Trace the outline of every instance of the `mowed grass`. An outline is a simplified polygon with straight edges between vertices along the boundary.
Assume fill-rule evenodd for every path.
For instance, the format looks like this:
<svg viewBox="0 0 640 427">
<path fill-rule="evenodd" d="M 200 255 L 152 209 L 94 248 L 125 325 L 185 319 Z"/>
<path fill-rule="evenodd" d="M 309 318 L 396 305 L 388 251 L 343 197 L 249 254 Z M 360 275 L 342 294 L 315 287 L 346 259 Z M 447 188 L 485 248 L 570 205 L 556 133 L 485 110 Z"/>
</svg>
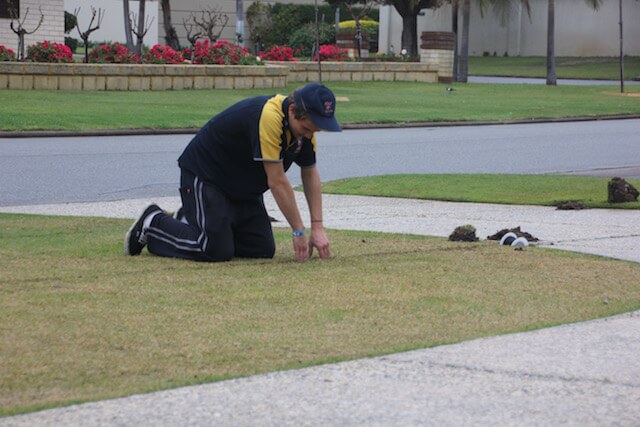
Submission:
<svg viewBox="0 0 640 427">
<path fill-rule="evenodd" d="M 276 231 L 278 251 L 274 260 L 239 260 L 222 264 L 198 263 L 143 255 L 133 258 L 123 256 L 122 239 L 131 221 L 118 219 L 53 217 L 1 214 L 0 219 L 0 340 L 0 416 L 77 402 L 107 398 L 272 371 L 440 345 L 473 338 L 607 316 L 640 308 L 640 264 L 531 247 L 519 252 L 492 242 L 467 243 L 449 242 L 444 239 L 374 233 L 330 231 L 333 257 L 301 264 L 294 263 L 288 230 Z"/>
<path fill-rule="evenodd" d="M 474 75 L 505 76 L 538 77 L 546 77 L 546 56 L 537 56 L 524 57 L 482 56 L 482 57 L 469 57 L 469 74 Z M 620 65 L 618 57 L 556 57 L 556 73 L 558 78 L 575 79 L 593 79 L 620 80 Z M 630 80 L 636 77 L 640 77 L 640 56 L 628 56 L 624 58 L 625 80 Z"/>
<path fill-rule="evenodd" d="M 586 117 L 640 113 L 640 96 L 619 95 L 612 86 L 567 86 L 476 84 L 437 84 L 402 82 L 371 81 L 367 82 L 327 82 L 338 98 L 336 113 L 338 119 L 343 125 L 416 123 L 450 121 L 502 121 L 565 117 Z M 0 131 L 53 130 L 84 131 L 111 129 L 152 129 L 199 128 L 212 117 L 230 105 L 246 97 L 277 93 L 289 93 L 302 84 L 292 84 L 286 88 L 254 90 L 203 90 L 132 92 L 28 91 L 0 90 Z M 640 93 L 640 86 L 630 86 L 629 91 Z M 451 85 L 456 91 L 446 91 Z"/>
<path fill-rule="evenodd" d="M 620 203 L 609 203 L 607 185 L 611 178 L 597 177 L 550 175 L 460 174 L 402 174 L 342 179 L 323 183 L 323 193 L 426 199 L 446 201 L 488 203 L 555 206 L 558 202 L 577 201 L 591 208 L 607 208 L 640 209 L 640 201 Z M 628 179 L 629 183 L 640 189 L 640 179 Z"/>
</svg>

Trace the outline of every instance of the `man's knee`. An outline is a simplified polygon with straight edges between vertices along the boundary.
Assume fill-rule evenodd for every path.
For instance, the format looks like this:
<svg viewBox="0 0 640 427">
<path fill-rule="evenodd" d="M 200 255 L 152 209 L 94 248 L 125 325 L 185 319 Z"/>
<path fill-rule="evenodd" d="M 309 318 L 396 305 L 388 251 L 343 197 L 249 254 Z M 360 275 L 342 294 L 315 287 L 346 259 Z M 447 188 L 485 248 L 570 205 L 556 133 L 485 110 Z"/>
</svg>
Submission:
<svg viewBox="0 0 640 427">
<path fill-rule="evenodd" d="M 276 248 L 275 242 L 271 239 L 258 243 L 253 241 L 251 245 L 243 244 L 237 244 L 236 247 L 235 256 L 245 258 L 265 258 L 269 259 L 273 258 L 275 254 Z"/>
<path fill-rule="evenodd" d="M 209 262 L 224 262 L 229 261 L 233 258 L 234 254 L 234 249 L 226 245 L 220 245 L 210 244 L 204 252 Z"/>
</svg>

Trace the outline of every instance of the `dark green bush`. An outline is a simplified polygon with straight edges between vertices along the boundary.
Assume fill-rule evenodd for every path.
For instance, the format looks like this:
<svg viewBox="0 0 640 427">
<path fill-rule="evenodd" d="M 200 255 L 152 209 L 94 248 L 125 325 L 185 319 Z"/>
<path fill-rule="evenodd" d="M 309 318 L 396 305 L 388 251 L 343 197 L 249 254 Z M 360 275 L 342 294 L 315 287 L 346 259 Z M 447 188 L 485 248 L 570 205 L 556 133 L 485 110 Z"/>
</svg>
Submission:
<svg viewBox="0 0 640 427">
<path fill-rule="evenodd" d="M 312 50 L 315 43 L 316 31 L 316 27 L 315 23 L 310 23 L 304 25 L 293 33 L 289 39 L 288 46 L 292 47 L 296 53 L 297 56 L 311 56 Z M 332 25 L 324 23 L 319 26 L 319 33 L 320 37 L 319 41 L 320 45 L 335 43 L 335 31 Z"/>
<path fill-rule="evenodd" d="M 75 38 L 71 37 L 65 36 L 64 40 L 64 44 L 69 47 L 72 52 L 76 52 L 76 50 L 78 46 L 79 40 Z"/>
<path fill-rule="evenodd" d="M 64 13 L 64 32 L 65 34 L 69 34 L 77 25 L 77 20 L 76 16 L 66 11 Z"/>
<path fill-rule="evenodd" d="M 264 35 L 260 40 L 260 50 L 267 50 L 276 45 L 280 46 L 289 44 L 290 40 L 295 32 L 302 29 L 306 24 L 315 23 L 315 6 L 311 4 L 295 4 L 275 3 L 269 10 L 271 26 L 268 31 L 264 31 Z M 323 27 L 328 26 L 332 27 L 335 22 L 335 9 L 329 5 L 326 4 L 318 6 L 318 19 Z M 340 20 L 351 19 L 351 15 L 345 7 L 340 9 Z M 372 10 L 368 17 L 377 21 L 379 14 L 377 10 Z M 296 34 L 296 38 L 303 37 Z"/>
</svg>

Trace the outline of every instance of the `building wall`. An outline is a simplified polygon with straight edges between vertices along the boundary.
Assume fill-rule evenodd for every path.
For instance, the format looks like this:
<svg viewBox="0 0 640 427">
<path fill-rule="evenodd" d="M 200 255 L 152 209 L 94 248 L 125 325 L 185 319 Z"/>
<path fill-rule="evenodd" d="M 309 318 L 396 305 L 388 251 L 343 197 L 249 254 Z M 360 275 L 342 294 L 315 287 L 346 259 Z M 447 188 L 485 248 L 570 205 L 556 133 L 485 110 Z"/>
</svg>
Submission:
<svg viewBox="0 0 640 427">
<path fill-rule="evenodd" d="M 103 10 L 103 19 L 99 29 L 91 33 L 88 41 L 99 42 L 107 41 L 125 43 L 126 39 L 124 28 L 123 0 L 64 0 L 64 6 L 66 11 L 73 13 L 77 8 L 81 8 L 78 15 L 78 26 L 81 31 L 85 31 L 88 29 L 92 14 L 92 5 L 96 10 L 99 8 Z M 155 0 L 146 0 L 145 5 L 145 14 L 150 25 L 149 30 L 145 36 L 143 42 L 145 45 L 152 46 L 158 43 L 158 14 L 159 2 Z M 138 14 L 139 2 L 131 0 L 129 3 L 130 12 L 137 17 Z M 74 29 L 69 35 L 70 36 L 80 40 L 78 30 Z"/>
<path fill-rule="evenodd" d="M 25 55 L 27 46 L 46 40 L 57 42 L 64 42 L 64 0 L 20 0 L 20 21 L 26 17 L 23 27 L 28 31 L 32 31 L 36 28 L 41 16 L 40 10 L 44 16 L 42 24 L 34 34 L 29 35 L 25 35 Z M 17 52 L 18 42 L 18 37 L 10 28 L 11 19 L 0 19 L 0 45 L 3 45 Z M 17 21 L 13 22 L 17 25 Z"/>
<path fill-rule="evenodd" d="M 196 0 L 173 0 L 171 3 L 171 15 L 172 23 L 179 37 L 181 46 L 189 46 L 190 44 L 187 38 L 187 30 L 191 15 L 194 15 L 201 20 L 203 10 L 214 10 L 228 16 L 228 20 L 219 38 L 231 41 L 236 41 L 236 5 L 235 0 L 220 0 L 216 1 Z M 166 44 L 162 10 L 159 6 L 159 39 L 162 44 Z M 243 5 L 244 11 L 251 4 L 244 0 Z M 191 31 L 192 35 L 198 31 L 194 25 Z M 186 28 L 183 22 L 188 22 Z M 216 31 L 220 27 L 216 27 Z"/>
<path fill-rule="evenodd" d="M 228 15 L 229 19 L 220 36 L 221 39 L 233 42 L 237 41 L 236 32 L 236 0 L 218 0 L 214 1 L 200 0 L 171 0 L 171 12 L 172 23 L 177 32 L 182 46 L 189 46 L 190 44 L 187 39 L 187 31 L 182 21 L 188 21 L 191 14 L 200 17 L 201 11 L 213 8 Z M 162 11 L 159 9 L 159 37 L 160 43 L 165 43 L 165 32 L 162 24 L 163 20 Z M 299 4 L 307 4 L 312 3 L 312 0 L 287 0 L 286 3 Z M 253 0 L 243 0 L 243 9 L 245 13 L 248 8 L 253 2 Z M 245 23 L 244 28 L 244 37 L 246 41 L 245 45 L 248 45 L 248 40 L 249 34 Z M 274 4 L 278 1 L 272 0 L 261 0 L 265 3 L 270 4 Z"/>
<path fill-rule="evenodd" d="M 476 2 L 472 2 L 469 54 L 473 56 L 487 54 L 518 56 L 546 56 L 547 10 L 547 0 L 531 0 L 531 17 L 518 5 L 514 7 L 504 24 L 493 10 L 485 10 L 483 18 Z M 587 6 L 584 0 L 563 0 L 555 2 L 555 50 L 557 56 L 617 56 L 619 52 L 619 14 L 617 1 L 607 1 L 596 11 Z M 623 0 L 624 42 L 624 54 L 636 56 L 640 54 L 640 2 L 633 0 Z M 380 14 L 380 50 L 388 53 L 392 46 L 396 53 L 401 50 L 401 40 L 402 22 L 400 17 L 392 6 L 382 6 Z M 448 5 L 436 10 L 424 10 L 424 16 L 418 17 L 418 32 L 427 31 L 451 31 L 451 9 Z M 460 16 L 459 27 L 461 31 L 462 21 Z"/>
</svg>

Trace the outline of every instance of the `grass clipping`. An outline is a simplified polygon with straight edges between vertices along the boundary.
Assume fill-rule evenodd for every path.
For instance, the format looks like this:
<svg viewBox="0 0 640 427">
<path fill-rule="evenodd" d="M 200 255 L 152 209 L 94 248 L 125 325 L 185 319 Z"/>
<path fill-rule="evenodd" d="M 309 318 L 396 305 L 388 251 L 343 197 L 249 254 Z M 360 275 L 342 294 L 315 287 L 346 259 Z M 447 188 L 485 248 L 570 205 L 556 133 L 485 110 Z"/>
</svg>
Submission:
<svg viewBox="0 0 640 427">
<path fill-rule="evenodd" d="M 0 414 L 5 415 L 80 401 L 99 399 L 290 368 L 432 346 L 479 337 L 589 319 L 640 308 L 639 264 L 536 248 L 518 252 L 491 242 L 469 243 L 449 242 L 444 239 L 374 233 L 330 231 L 333 258 L 295 264 L 288 232 L 276 232 L 278 250 L 275 260 L 241 260 L 220 264 L 198 263 L 143 255 L 133 258 L 124 256 L 121 242 L 129 220 L 0 215 L 0 327 L 2 346 L 0 361 Z"/>
</svg>

